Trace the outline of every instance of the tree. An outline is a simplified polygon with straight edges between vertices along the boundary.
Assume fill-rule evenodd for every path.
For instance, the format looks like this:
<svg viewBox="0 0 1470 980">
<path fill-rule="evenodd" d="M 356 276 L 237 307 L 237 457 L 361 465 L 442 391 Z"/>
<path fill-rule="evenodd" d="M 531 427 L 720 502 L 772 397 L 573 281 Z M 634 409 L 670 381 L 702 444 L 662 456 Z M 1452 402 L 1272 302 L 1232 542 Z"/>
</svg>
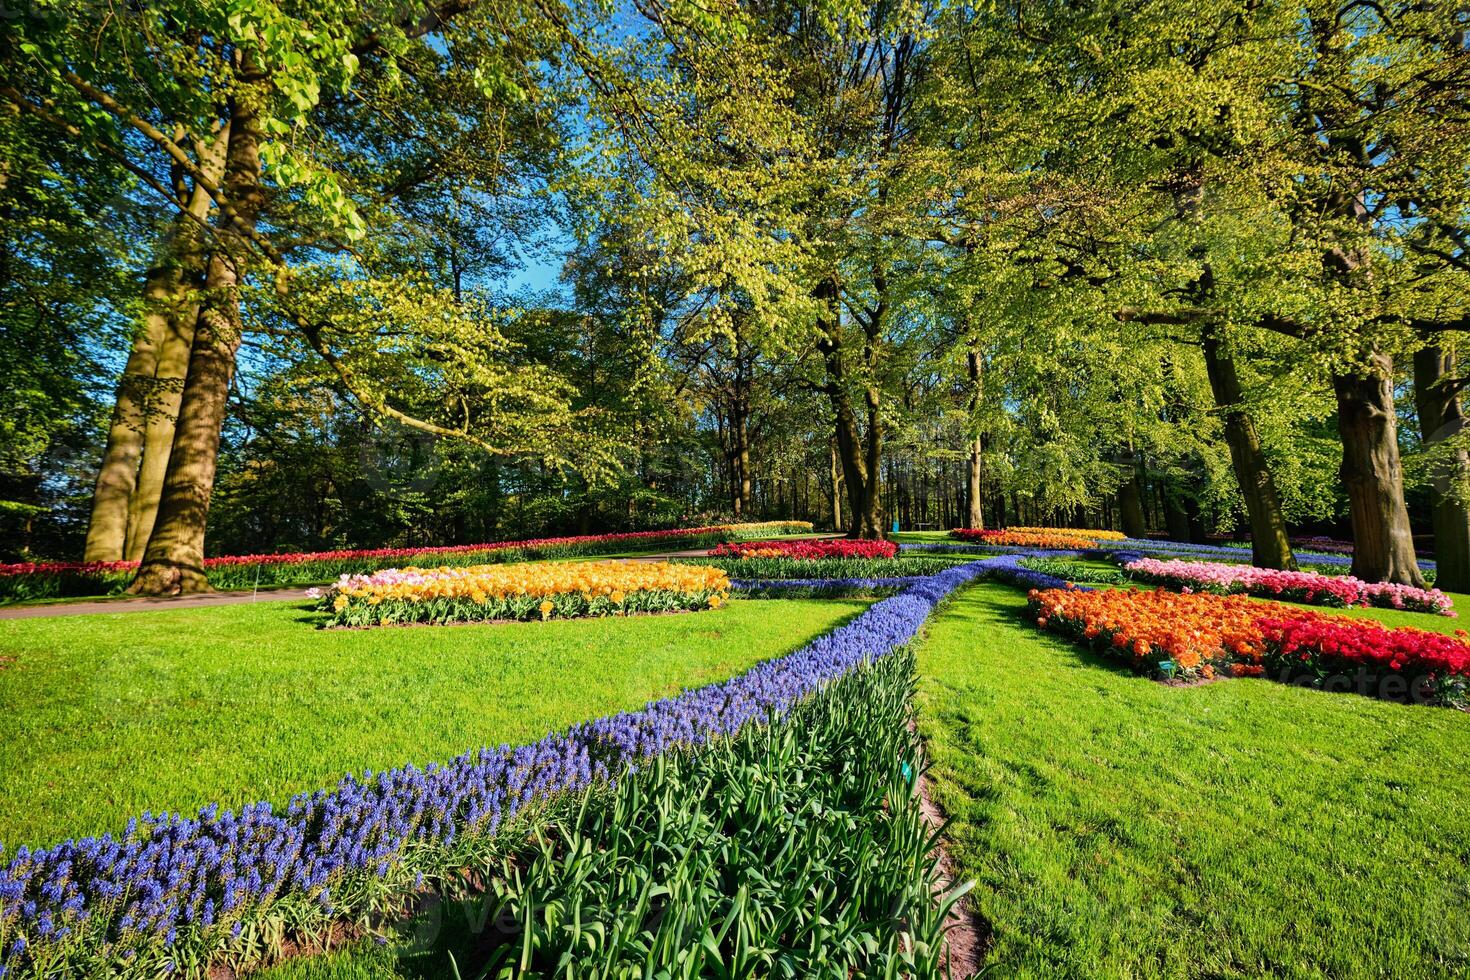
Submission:
<svg viewBox="0 0 1470 980">
<path fill-rule="evenodd" d="M 434 435 L 466 439 L 487 451 L 520 452 L 525 444 L 499 445 L 476 424 L 494 413 L 464 412 L 466 383 L 485 395 L 518 376 L 484 361 L 437 377 L 458 374 L 459 401 L 418 402 L 429 417 L 413 415 L 353 364 L 362 354 L 332 347 L 335 341 L 366 341 L 363 331 L 333 331 L 333 314 L 298 284 L 323 279 L 306 267 L 334 265 L 331 276 L 355 278 L 364 293 L 392 291 L 356 253 L 370 224 L 381 232 L 403 218 L 392 206 L 400 195 L 438 175 L 431 169 L 394 169 L 394 165 L 425 161 L 438 129 L 387 156 L 358 152 L 373 116 L 403 112 L 444 122 L 468 102 L 515 101 L 533 91 L 547 19 L 539 17 L 504 35 L 500 18 L 469 24 L 457 38 L 462 48 L 435 49 L 422 40 L 451 14 L 464 14 L 464 4 L 402 12 L 400 21 L 362 22 L 354 6 L 261 4 L 243 12 L 230 6 L 189 4 L 53 19 L 40 10 L 20 20 L 21 77 L 0 92 L 17 108 L 118 162 L 179 214 L 207 234 L 209 253 L 166 475 L 135 591 L 160 592 L 208 588 L 202 572 L 204 533 L 219 438 L 238 349 L 247 325 L 246 300 L 259 305 L 249 316 L 292 330 L 338 375 L 338 382 L 369 409 Z M 136 474 L 137 440 L 121 437 L 139 429 L 131 384 L 123 385 L 118 414 L 117 465 L 104 472 L 97 537 L 116 541 L 118 502 L 129 496 L 126 474 Z M 461 131 L 458 151 L 482 164 L 463 180 L 471 186 L 494 170 L 493 143 L 479 136 L 516 113 L 502 113 Z M 427 315 L 399 304 L 399 331 L 426 330 L 429 347 L 456 346 L 458 339 Z M 217 217 L 206 225 L 188 212 L 195 196 L 171 191 L 187 178 L 206 191 Z M 354 86 L 396 90 L 397 99 L 363 105 L 336 97 Z M 217 132 L 225 141 L 223 177 L 213 180 L 207 164 Z M 457 353 L 493 358 L 505 348 L 493 342 L 461 345 Z M 116 41 L 115 57 L 93 57 L 102 34 Z M 481 332 L 484 319 L 471 316 L 452 321 L 457 329 Z M 559 405 L 554 384 L 538 402 L 544 411 Z M 544 428 L 551 434 L 569 433 L 552 415 Z M 473 70 L 455 64 L 460 52 L 471 54 Z M 148 374 L 147 356 L 138 358 L 133 375 Z"/>
</svg>

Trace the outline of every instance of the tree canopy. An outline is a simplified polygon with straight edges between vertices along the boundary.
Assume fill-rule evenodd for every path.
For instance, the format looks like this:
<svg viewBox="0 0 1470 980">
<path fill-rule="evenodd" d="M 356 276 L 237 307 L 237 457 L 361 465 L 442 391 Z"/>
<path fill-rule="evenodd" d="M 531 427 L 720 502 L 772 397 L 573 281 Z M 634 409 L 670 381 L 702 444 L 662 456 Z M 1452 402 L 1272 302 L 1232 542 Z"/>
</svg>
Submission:
<svg viewBox="0 0 1470 980">
<path fill-rule="evenodd" d="M 1470 466 L 1457 355 L 1470 297 L 1470 53 L 1465 12 L 1452 6 L 1308 0 L 987 4 L 751 0 L 445 0 L 391 5 L 289 0 L 195 0 L 121 7 L 31 3 L 0 33 L 0 375 L 13 395 L 0 426 L 0 483 L 9 552 L 141 561 L 138 592 L 205 589 L 204 553 L 485 539 L 752 515 L 808 518 L 866 538 L 900 527 L 1067 523 L 1189 538 L 1249 535 L 1257 564 L 1290 568 L 1294 532 L 1350 534 L 1360 576 L 1418 583 L 1417 549 L 1436 553 L 1442 585 L 1470 588 Z"/>
</svg>

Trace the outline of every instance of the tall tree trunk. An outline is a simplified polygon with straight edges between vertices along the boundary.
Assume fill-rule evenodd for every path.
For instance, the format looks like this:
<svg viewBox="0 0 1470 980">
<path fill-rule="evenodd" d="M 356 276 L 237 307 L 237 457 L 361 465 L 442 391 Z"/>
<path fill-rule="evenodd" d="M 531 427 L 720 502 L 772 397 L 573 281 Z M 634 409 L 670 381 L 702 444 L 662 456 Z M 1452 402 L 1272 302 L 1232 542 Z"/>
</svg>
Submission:
<svg viewBox="0 0 1470 980">
<path fill-rule="evenodd" d="M 1470 452 L 1461 445 L 1449 450 L 1447 458 L 1435 460 L 1431 476 L 1431 495 L 1437 587 L 1454 592 L 1470 592 Z M 1427 450 L 1463 433 L 1467 425 L 1456 381 L 1454 355 L 1435 345 L 1417 351 L 1414 356 L 1415 399 L 1422 441 Z"/>
<path fill-rule="evenodd" d="M 147 417 L 143 454 L 129 506 L 126 559 L 141 561 L 156 518 L 186 376 L 200 303 L 190 297 L 203 285 L 208 252 L 201 227 L 211 210 L 214 202 L 207 190 L 195 183 L 188 199 L 187 214 L 178 226 L 179 256 L 178 293 L 171 299 L 167 324 L 158 353 Z M 222 180 L 228 137 L 228 123 L 217 132 L 199 162 L 203 172 L 216 182 Z"/>
<path fill-rule="evenodd" d="M 885 433 L 881 411 L 881 392 L 879 378 L 882 338 L 887 312 L 887 287 L 886 270 L 880 264 L 873 267 L 873 283 L 876 301 L 863 324 L 864 334 L 863 354 L 865 373 L 863 390 L 866 413 L 866 450 L 865 467 L 869 481 L 864 490 L 861 538 L 884 539 L 886 532 L 881 491 L 882 453 Z"/>
<path fill-rule="evenodd" d="M 1245 503 L 1251 530 L 1253 564 L 1258 567 L 1294 571 L 1298 567 L 1291 549 L 1277 491 L 1261 447 L 1258 432 L 1244 404 L 1244 397 L 1234 359 L 1223 349 L 1218 324 L 1207 320 L 1201 324 L 1202 347 L 1215 405 L 1221 414 L 1225 438 L 1231 455 L 1233 469 Z M 1199 169 L 1187 171 L 1173 187 L 1176 215 L 1192 225 L 1202 222 L 1202 210 L 1205 202 L 1204 183 Z M 1191 256 L 1201 262 L 1201 273 L 1190 289 L 1194 303 L 1206 308 L 1216 304 L 1216 284 L 1208 249 L 1203 238 L 1191 248 Z"/>
<path fill-rule="evenodd" d="M 1424 580 L 1417 563 L 1404 493 L 1393 391 L 1393 358 L 1372 340 L 1372 326 L 1364 322 L 1360 364 L 1333 376 L 1342 449 L 1341 478 L 1347 490 L 1354 541 L 1353 574 L 1363 579 L 1421 586 Z M 1302 209 L 1302 214 L 1329 216 L 1349 231 L 1334 242 L 1330 237 L 1320 259 L 1324 281 L 1349 294 L 1365 292 L 1373 282 L 1373 254 L 1362 242 L 1375 223 L 1371 171 L 1376 165 L 1375 152 L 1351 118 L 1339 116 L 1329 99 L 1319 104 L 1315 93 L 1303 92 L 1303 111 L 1293 116 L 1328 161 L 1355 161 L 1358 176 L 1346 172 L 1329 183 L 1311 208 Z M 1337 16 L 1307 18 L 1305 25 L 1320 54 L 1332 56 L 1342 27 Z"/>
<path fill-rule="evenodd" d="M 880 485 L 878 472 L 869 469 L 869 460 L 873 454 L 865 452 L 849 390 L 839 316 L 836 306 L 839 286 L 829 278 L 818 285 L 814 295 L 823 302 L 826 312 L 822 320 L 817 346 L 824 359 L 825 380 L 824 389 L 833 408 L 836 447 L 848 496 L 848 538 L 880 537 L 880 532 L 871 524 L 871 516 L 880 506 L 876 499 Z"/>
<path fill-rule="evenodd" d="M 973 529 L 984 528 L 983 505 L 983 435 L 976 429 L 970 440 L 967 467 L 967 509 L 965 527 Z M 971 388 L 969 408 L 972 427 L 977 425 L 976 419 L 983 404 L 983 365 L 980 352 L 973 346 L 967 353 L 967 367 Z"/>
<path fill-rule="evenodd" d="M 871 383 L 865 387 L 864 395 L 867 412 L 866 453 L 865 468 L 868 475 L 868 484 L 864 487 L 861 537 L 880 539 L 885 537 L 885 532 L 881 494 L 881 471 L 883 428 L 879 405 L 879 394 L 877 388 Z"/>
<path fill-rule="evenodd" d="M 148 390 L 157 366 L 157 354 L 164 330 L 164 318 L 161 311 L 150 309 L 146 314 L 133 343 L 115 394 L 115 400 L 105 449 L 94 489 L 91 514 L 83 557 L 88 562 L 118 561 L 124 558 L 127 540 L 129 503 L 137 482 L 138 466 L 143 453 L 146 425 L 145 408 Z M 148 272 L 144 291 L 147 298 L 163 290 L 167 267 L 156 267 Z"/>
<path fill-rule="evenodd" d="M 205 262 L 204 243 L 198 227 L 209 215 L 213 200 L 205 189 L 176 172 L 173 189 L 181 212 L 174 217 L 159 249 L 157 260 L 144 276 L 143 320 L 119 383 L 103 461 L 99 469 L 85 549 L 85 561 L 138 560 L 148 532 L 137 527 L 141 517 L 150 528 L 169 448 L 197 307 L 188 300 Z M 202 153 L 198 165 L 213 181 L 221 178 L 228 130 L 221 129 Z"/>
<path fill-rule="evenodd" d="M 1298 567 L 1290 545 L 1277 491 L 1265 459 L 1254 423 L 1246 408 L 1234 360 L 1223 351 L 1214 325 L 1206 325 L 1202 332 L 1202 346 L 1208 375 L 1215 403 L 1222 415 L 1224 434 L 1231 456 L 1233 468 L 1245 502 L 1251 531 L 1252 561 L 1256 567 L 1295 571 Z"/>
<path fill-rule="evenodd" d="M 221 241 L 217 242 L 208 264 L 205 293 L 191 346 L 189 366 L 156 520 L 139 572 L 129 590 L 137 594 L 160 595 L 209 591 L 203 560 L 205 532 L 228 396 L 242 334 L 240 287 L 250 246 L 248 240 L 264 202 L 260 185 L 259 122 L 256 105 L 260 75 L 246 58 L 238 75 L 243 84 L 232 97 L 224 179 L 224 199 L 218 221 Z"/>
<path fill-rule="evenodd" d="M 1348 493 L 1354 540 L 1353 575 L 1368 581 L 1424 586 L 1424 579 L 1418 568 L 1404 495 L 1393 396 L 1393 366 L 1391 356 L 1375 348 L 1368 351 L 1369 366 L 1360 374 L 1338 374 L 1332 378 L 1338 406 L 1338 425 L 1343 448 L 1340 475 Z"/>
<path fill-rule="evenodd" d="M 750 478 L 742 459 L 740 430 L 745 427 L 740 415 L 740 407 L 738 395 L 734 395 L 731 402 L 728 458 L 730 469 L 730 497 L 734 516 L 740 517 L 748 513 L 750 501 Z"/>
<path fill-rule="evenodd" d="M 747 393 L 739 396 L 739 413 L 735 423 L 736 452 L 738 465 L 738 492 L 736 498 L 736 514 L 749 513 L 752 499 L 752 481 L 749 430 L 749 406 Z"/>
<path fill-rule="evenodd" d="M 1136 471 L 1118 488 L 1117 495 L 1123 532 L 1131 538 L 1141 539 L 1146 536 L 1147 530 L 1142 507 L 1142 495 L 1139 480 Z M 1130 451 L 1127 458 L 1131 462 L 1133 458 Z"/>
<path fill-rule="evenodd" d="M 843 525 L 841 500 L 842 492 L 841 484 L 842 480 L 840 470 L 836 440 L 834 435 L 829 445 L 830 459 L 830 476 L 831 486 L 830 501 L 832 513 L 832 526 L 834 531 L 840 531 Z"/>
<path fill-rule="evenodd" d="M 1171 487 L 1164 490 L 1165 498 L 1164 505 L 1165 523 L 1169 538 L 1176 541 L 1190 541 L 1190 527 L 1188 511 L 1185 502 L 1188 496 L 1180 490 Z"/>
<path fill-rule="evenodd" d="M 172 446 L 173 435 L 187 373 L 198 310 L 194 304 L 189 305 L 170 319 L 158 350 L 155 375 L 145 416 L 144 446 L 135 484 L 129 501 L 125 556 L 129 560 L 141 560 L 155 521 Z"/>
</svg>

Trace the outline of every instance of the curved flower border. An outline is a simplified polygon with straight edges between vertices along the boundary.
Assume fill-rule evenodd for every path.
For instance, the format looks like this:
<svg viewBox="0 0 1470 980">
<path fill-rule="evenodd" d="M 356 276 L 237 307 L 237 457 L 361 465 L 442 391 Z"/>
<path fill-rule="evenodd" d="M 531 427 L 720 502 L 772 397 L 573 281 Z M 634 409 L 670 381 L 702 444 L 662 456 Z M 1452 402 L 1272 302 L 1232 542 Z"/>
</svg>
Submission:
<svg viewBox="0 0 1470 980">
<path fill-rule="evenodd" d="M 410 847 L 450 845 L 461 837 L 488 837 L 515 815 L 542 801 L 615 778 L 627 768 L 670 751 L 688 750 L 789 710 L 794 703 L 865 662 L 886 656 L 913 640 L 937 604 L 957 588 L 994 570 L 1003 558 L 950 567 L 912 582 L 898 595 L 876 602 L 855 619 L 786 656 L 767 661 L 732 679 L 650 703 L 643 709 L 589 721 L 521 747 L 502 746 L 469 752 L 444 765 L 414 766 L 344 778 L 335 788 L 295 796 L 281 811 L 264 802 L 232 811 L 209 805 L 194 816 L 143 814 L 122 833 L 67 841 L 35 851 L 21 846 L 0 873 L 0 968 L 13 970 L 33 961 L 37 951 L 86 936 L 90 944 L 128 956 L 139 945 L 172 945 L 186 929 L 222 930 L 238 936 L 243 918 L 288 894 L 304 894 L 330 907 L 332 886 L 345 875 L 358 871 L 385 877 Z"/>
</svg>

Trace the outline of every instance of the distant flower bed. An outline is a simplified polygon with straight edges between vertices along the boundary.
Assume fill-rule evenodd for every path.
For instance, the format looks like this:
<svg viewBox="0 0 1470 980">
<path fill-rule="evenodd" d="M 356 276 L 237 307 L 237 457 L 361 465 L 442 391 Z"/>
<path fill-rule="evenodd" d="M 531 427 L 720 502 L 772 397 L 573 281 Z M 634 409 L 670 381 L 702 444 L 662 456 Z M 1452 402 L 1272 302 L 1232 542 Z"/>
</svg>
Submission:
<svg viewBox="0 0 1470 980">
<path fill-rule="evenodd" d="M 1058 535 L 1083 538 L 1099 541 L 1121 541 L 1127 539 L 1127 535 L 1118 531 L 1091 529 L 1012 526 L 1007 531 L 1021 533 L 1047 535 Z"/>
<path fill-rule="evenodd" d="M 1097 547 L 1097 540 L 1076 532 L 1057 530 L 1022 531 L 1018 530 L 991 530 L 956 528 L 950 532 L 952 537 L 963 542 L 1002 547 L 1024 547 L 1061 550 L 1093 549 Z"/>
<path fill-rule="evenodd" d="M 649 547 L 673 548 L 711 546 L 719 542 L 780 534 L 810 533 L 811 522 L 777 521 L 691 528 L 545 538 L 451 546 L 342 550 L 320 552 L 212 557 L 204 560 L 211 584 L 220 589 L 252 588 L 259 585 L 302 585 L 328 581 L 345 574 L 362 573 L 432 558 L 437 565 L 466 565 L 533 558 L 593 555 Z M 123 590 L 138 567 L 138 562 L 47 562 L 0 565 L 0 601 L 79 595 L 98 595 Z"/>
<path fill-rule="evenodd" d="M 904 556 L 889 558 L 804 558 L 751 556 L 739 557 L 680 559 L 721 568 L 733 579 L 750 580 L 858 578 L 889 578 L 931 574 L 962 559 L 950 559 L 938 556 L 930 557 Z"/>
<path fill-rule="evenodd" d="M 1289 543 L 1295 548 L 1310 551 L 1315 551 L 1340 554 L 1351 554 L 1355 551 L 1353 542 L 1336 539 L 1326 536 L 1303 536 L 1290 538 Z"/>
<path fill-rule="evenodd" d="M 588 617 L 632 613 L 685 611 L 719 607 L 729 595 L 730 581 L 722 570 L 706 566 L 652 562 L 604 562 L 505 564 L 457 567 L 387 569 L 369 574 L 345 576 L 328 589 L 313 589 L 309 594 L 319 601 L 318 609 L 329 614 L 328 626 L 373 626 L 406 623 L 441 623 Z"/>
<path fill-rule="evenodd" d="M 1247 596 L 1164 591 L 1035 589 L 1028 597 L 1036 625 L 1082 641 L 1145 672 L 1187 678 L 1211 678 L 1222 672 L 1237 676 L 1265 676 L 1288 683 L 1304 683 L 1327 690 L 1353 691 L 1392 700 L 1465 706 L 1470 689 L 1470 641 L 1463 630 L 1453 637 L 1413 628 L 1391 629 L 1371 620 L 1351 619 L 1250 600 Z"/>
<path fill-rule="evenodd" d="M 826 539 L 821 540 L 767 541 L 746 541 L 722 543 L 709 552 L 710 557 L 819 559 L 834 558 L 894 558 L 899 550 L 897 544 L 889 541 L 870 540 Z"/>
<path fill-rule="evenodd" d="M 1351 576 L 1333 576 L 1310 572 L 1280 571 L 1233 564 L 1142 558 L 1126 564 L 1125 569 L 1134 579 L 1177 589 L 1184 588 L 1223 594 L 1240 593 L 1334 607 L 1371 606 L 1455 616 L 1451 599 L 1441 591 L 1387 583 L 1369 583 Z"/>
<path fill-rule="evenodd" d="M 1311 535 L 1307 536 L 1290 536 L 1288 540 L 1293 549 L 1335 554 L 1351 555 L 1354 550 L 1354 542 L 1337 539 L 1323 535 Z M 1245 532 L 1237 535 L 1211 535 L 1208 540 L 1217 543 L 1242 542 L 1248 548 L 1252 537 L 1250 533 Z"/>
</svg>

